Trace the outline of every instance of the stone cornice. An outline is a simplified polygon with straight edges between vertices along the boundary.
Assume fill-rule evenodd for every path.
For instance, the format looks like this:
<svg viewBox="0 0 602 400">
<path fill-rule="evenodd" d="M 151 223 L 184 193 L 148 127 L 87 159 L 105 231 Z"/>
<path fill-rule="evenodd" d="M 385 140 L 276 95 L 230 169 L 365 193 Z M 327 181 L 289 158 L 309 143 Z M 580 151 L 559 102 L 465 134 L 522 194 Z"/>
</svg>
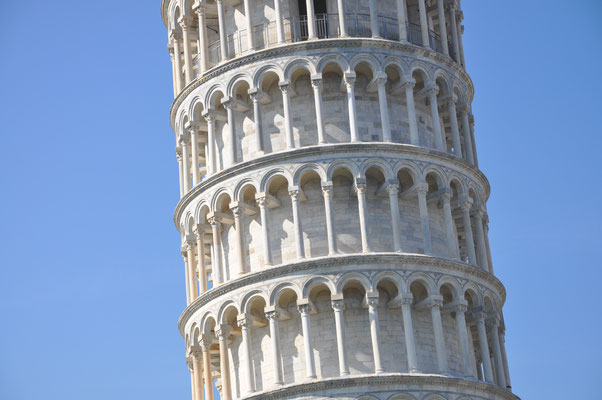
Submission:
<svg viewBox="0 0 602 400">
<path fill-rule="evenodd" d="M 255 393 L 241 398 L 248 400 L 271 400 L 282 399 L 305 394 L 315 394 L 338 389 L 368 387 L 375 386 L 385 392 L 396 392 L 400 390 L 390 387 L 401 386 L 414 386 L 420 389 L 410 387 L 405 390 L 409 392 L 424 391 L 433 391 L 437 392 L 439 388 L 444 388 L 454 392 L 461 392 L 466 391 L 482 393 L 482 398 L 501 398 L 511 400 L 520 400 L 520 398 L 512 393 L 497 386 L 479 381 L 427 374 L 384 374 L 380 375 L 366 375 L 331 378 L 326 378 L 316 381 L 290 385 L 272 389 L 268 392 Z M 356 390 L 358 395 L 362 393 L 361 388 Z"/>
<path fill-rule="evenodd" d="M 327 267 L 338 267 L 357 264 L 371 265 L 386 264 L 405 264 L 433 266 L 456 272 L 466 273 L 490 284 L 496 288 L 500 296 L 502 305 L 506 297 L 506 292 L 502 283 L 493 275 L 474 266 L 450 259 L 418 254 L 380 253 L 370 253 L 364 254 L 358 254 L 342 255 L 314 258 L 267 268 L 267 269 L 248 274 L 225 283 L 202 294 L 184 310 L 178 321 L 179 332 L 184 336 L 184 327 L 186 323 L 193 314 L 206 304 L 237 289 L 253 284 L 294 273 Z"/>
<path fill-rule="evenodd" d="M 175 98 L 170 110 L 170 121 L 173 129 L 178 108 L 187 96 L 194 90 L 208 81 L 233 69 L 272 57 L 287 54 L 295 55 L 307 51 L 317 49 L 335 47 L 343 48 L 348 47 L 360 48 L 365 47 L 400 51 L 430 58 L 452 70 L 466 82 L 470 92 L 470 98 L 474 97 L 474 85 L 469 75 L 454 61 L 450 58 L 433 50 L 416 45 L 383 39 L 363 38 L 338 39 L 321 39 L 314 41 L 307 41 L 288 44 L 272 47 L 235 58 L 225 63 L 211 68 L 203 75 L 190 82 Z"/>
<path fill-rule="evenodd" d="M 292 161 L 297 158 L 319 154 L 325 156 L 356 151 L 366 154 L 372 154 L 376 152 L 393 152 L 408 153 L 424 157 L 424 155 L 444 160 L 477 175 L 482 182 L 485 193 L 485 203 L 490 193 L 490 185 L 485 175 L 471 164 L 450 154 L 431 149 L 406 144 L 373 142 L 364 142 L 362 143 L 343 143 L 313 146 L 273 153 L 251 160 L 239 163 L 207 178 L 188 192 L 185 196 L 181 198 L 174 212 L 174 223 L 178 228 L 181 216 L 187 206 L 201 193 L 208 188 L 226 179 L 234 177 L 247 170 L 264 166 L 274 165 L 274 162 Z"/>
</svg>

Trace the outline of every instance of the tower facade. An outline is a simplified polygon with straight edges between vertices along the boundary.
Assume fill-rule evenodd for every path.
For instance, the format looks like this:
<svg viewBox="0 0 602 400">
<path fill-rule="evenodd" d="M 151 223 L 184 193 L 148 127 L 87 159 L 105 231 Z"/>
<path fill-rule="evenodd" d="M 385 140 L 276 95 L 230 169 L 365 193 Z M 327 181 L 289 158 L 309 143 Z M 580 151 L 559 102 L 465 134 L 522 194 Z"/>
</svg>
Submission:
<svg viewBox="0 0 602 400">
<path fill-rule="evenodd" d="M 505 327 L 502 312 L 506 290 L 494 274 L 488 238 L 487 201 L 490 189 L 487 179 L 479 169 L 471 109 L 473 85 L 465 70 L 460 0 L 163 0 L 161 11 L 169 36 L 175 97 L 170 120 L 175 133 L 181 195 L 174 219 L 181 236 L 186 280 L 187 306 L 179 320 L 191 376 L 193 400 L 214 399 L 214 386 L 222 399 L 411 399 L 420 400 L 513 399 L 504 342 Z"/>
</svg>

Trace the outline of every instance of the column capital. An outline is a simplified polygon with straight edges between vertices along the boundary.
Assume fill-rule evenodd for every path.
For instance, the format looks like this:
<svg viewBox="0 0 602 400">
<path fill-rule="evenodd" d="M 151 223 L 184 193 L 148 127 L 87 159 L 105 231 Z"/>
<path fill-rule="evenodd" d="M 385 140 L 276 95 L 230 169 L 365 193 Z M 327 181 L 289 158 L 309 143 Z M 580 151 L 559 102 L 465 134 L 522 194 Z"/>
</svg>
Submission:
<svg viewBox="0 0 602 400">
<path fill-rule="evenodd" d="M 440 196 L 441 200 L 445 202 L 450 202 L 453 195 L 452 189 L 448 187 L 443 189 Z"/>
<path fill-rule="evenodd" d="M 366 293 L 366 303 L 369 307 L 374 308 L 376 308 L 379 304 L 380 300 L 379 293 L 374 291 L 372 291 Z"/>
<path fill-rule="evenodd" d="M 301 190 L 297 187 L 290 187 L 288 191 L 290 198 L 291 196 L 292 201 L 298 201 L 301 194 Z"/>
<path fill-rule="evenodd" d="M 281 91 L 286 92 L 288 89 L 290 85 L 290 81 L 286 80 L 287 81 L 279 81 L 279 83 L 278 84 L 281 90 Z"/>
<path fill-rule="evenodd" d="M 191 345 L 189 349 L 189 355 L 198 360 L 201 356 L 202 358 L 202 349 L 200 345 Z"/>
<path fill-rule="evenodd" d="M 410 291 L 409 293 L 403 293 L 400 299 L 401 304 L 404 305 L 412 305 L 413 301 L 413 295 Z"/>
<path fill-rule="evenodd" d="M 213 215 L 207 218 L 209 223 L 212 227 L 216 226 L 219 228 L 221 225 L 221 223 L 218 216 Z"/>
<path fill-rule="evenodd" d="M 349 86 L 353 86 L 355 85 L 356 77 L 356 73 L 354 72 L 345 72 L 344 75 L 343 79 L 345 83 L 349 88 Z"/>
<path fill-rule="evenodd" d="M 426 195 L 428 192 L 429 187 L 428 183 L 424 182 L 421 182 L 416 184 L 416 192 L 420 195 Z"/>
<path fill-rule="evenodd" d="M 199 343 L 201 347 L 202 351 L 209 351 L 209 348 L 213 342 L 213 337 L 209 334 L 201 334 L 199 338 Z"/>
<path fill-rule="evenodd" d="M 188 246 L 193 247 L 196 245 L 196 235 L 192 234 L 190 235 L 186 235 L 185 240 L 185 242 Z"/>
<path fill-rule="evenodd" d="M 355 181 L 354 188 L 356 192 L 356 194 L 362 194 L 365 192 L 367 185 L 365 181 L 361 179 L 356 179 Z"/>
<path fill-rule="evenodd" d="M 181 32 L 173 30 L 169 32 L 169 38 L 172 43 L 176 41 L 178 41 L 182 39 L 182 35 Z"/>
<path fill-rule="evenodd" d="M 229 336 L 230 330 L 229 326 L 225 324 L 218 324 L 220 325 L 216 325 L 215 329 L 214 329 L 216 337 L 221 340 L 225 340 Z"/>
<path fill-rule="evenodd" d="M 473 203 L 471 200 L 467 199 L 466 200 L 460 201 L 458 204 L 459 208 L 463 211 L 466 212 L 470 212 L 472 208 Z"/>
<path fill-rule="evenodd" d="M 237 201 L 236 205 L 231 204 L 230 206 L 230 210 L 231 210 L 235 218 L 240 218 L 243 214 L 243 207 L 237 204 L 239 203 Z"/>
<path fill-rule="evenodd" d="M 332 195 L 334 190 L 334 186 L 332 181 L 329 181 L 321 184 L 321 187 L 323 194 Z"/>
<path fill-rule="evenodd" d="M 189 140 L 190 140 L 190 134 L 185 130 L 179 135 L 178 139 L 178 143 L 182 146 L 187 145 Z"/>
<path fill-rule="evenodd" d="M 177 147 L 176 145 L 175 151 L 178 158 L 181 159 L 182 155 L 182 148 L 178 145 Z"/>
<path fill-rule="evenodd" d="M 198 14 L 200 16 L 205 14 L 206 10 L 204 5 L 199 1 L 200 2 L 196 3 L 192 6 L 192 10 Z"/>
<path fill-rule="evenodd" d="M 430 308 L 441 308 L 443 305 L 443 296 L 439 295 L 434 295 L 429 298 Z"/>
<path fill-rule="evenodd" d="M 190 26 L 191 27 L 193 19 L 192 17 L 185 15 L 181 15 L 177 21 L 183 30 L 189 30 Z"/>
<path fill-rule="evenodd" d="M 461 299 L 457 301 L 451 306 L 451 310 L 455 312 L 466 313 L 466 312 L 468 308 L 468 302 L 465 300 Z"/>
<path fill-rule="evenodd" d="M 331 305 L 334 311 L 336 311 L 341 312 L 345 310 L 345 304 L 343 299 L 334 299 L 332 300 L 331 301 Z"/>
<path fill-rule="evenodd" d="M 387 74 L 383 72 L 377 72 L 374 77 L 373 79 L 376 84 L 379 85 L 384 85 L 386 82 L 388 78 Z"/>
<path fill-rule="evenodd" d="M 424 89 L 424 93 L 425 93 L 429 96 L 437 96 L 440 90 L 438 86 L 434 85 L 429 85 Z"/>
<path fill-rule="evenodd" d="M 386 189 L 390 196 L 391 195 L 397 195 L 399 191 L 399 184 L 397 183 L 389 183 L 388 185 L 387 183 Z"/>
<path fill-rule="evenodd" d="M 301 315 L 304 316 L 309 316 L 311 311 L 311 307 L 310 304 L 300 304 L 299 306 L 298 304 L 298 309 Z"/>
<path fill-rule="evenodd" d="M 462 102 L 458 104 L 458 111 L 461 113 L 466 113 L 468 117 L 469 116 L 471 108 L 470 109 L 470 104 L 467 102 Z"/>
<path fill-rule="evenodd" d="M 243 314 L 238 314 L 237 319 L 237 326 L 241 328 L 247 328 L 252 324 L 252 320 L 253 318 L 249 315 L 245 313 L 241 313 Z"/>
<path fill-rule="evenodd" d="M 476 218 L 483 219 L 485 212 L 482 207 L 479 206 L 471 210 L 471 215 Z"/>
<path fill-rule="evenodd" d="M 280 315 L 279 311 L 276 307 L 275 309 L 267 311 L 265 311 L 265 315 L 268 320 L 271 320 L 278 321 L 280 317 Z"/>
</svg>

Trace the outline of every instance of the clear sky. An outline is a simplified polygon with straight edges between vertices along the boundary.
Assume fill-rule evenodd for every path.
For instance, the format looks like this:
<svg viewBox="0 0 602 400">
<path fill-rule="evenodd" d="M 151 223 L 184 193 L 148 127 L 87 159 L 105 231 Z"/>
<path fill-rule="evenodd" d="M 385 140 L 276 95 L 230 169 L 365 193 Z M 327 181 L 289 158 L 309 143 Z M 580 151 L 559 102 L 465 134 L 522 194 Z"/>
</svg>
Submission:
<svg viewBox="0 0 602 400">
<path fill-rule="evenodd" d="M 190 399 L 190 377 L 184 361 L 184 343 L 177 330 L 177 320 L 185 305 L 184 269 L 172 216 L 179 195 L 174 135 L 167 119 L 172 95 L 172 75 L 167 46 L 167 33 L 160 19 L 159 0 L 99 1 L 2 1 L 0 5 L 0 40 L 3 56 L 0 65 L 0 186 L 0 399 L 13 400 Z M 466 27 L 464 43 L 468 69 L 477 89 L 473 107 L 480 166 L 493 185 L 488 207 L 495 272 L 507 287 L 508 299 L 504 307 L 511 378 L 515 393 L 526 399 L 602 399 L 602 327 L 600 307 L 602 194 L 600 169 L 602 141 L 602 3 L 598 0 L 499 1 L 463 0 Z"/>
</svg>

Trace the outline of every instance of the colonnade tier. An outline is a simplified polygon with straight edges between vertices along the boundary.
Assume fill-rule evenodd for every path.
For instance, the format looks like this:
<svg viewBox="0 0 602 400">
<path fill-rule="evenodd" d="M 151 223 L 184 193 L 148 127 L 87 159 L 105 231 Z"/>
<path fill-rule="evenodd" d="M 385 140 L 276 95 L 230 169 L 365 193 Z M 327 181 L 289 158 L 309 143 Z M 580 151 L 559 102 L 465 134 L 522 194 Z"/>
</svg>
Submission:
<svg viewBox="0 0 602 400">
<path fill-rule="evenodd" d="M 474 134 L 474 119 L 471 112 L 472 86 L 466 74 L 436 61 L 387 49 L 351 46 L 345 54 L 322 48 L 310 49 L 292 60 L 289 53 L 276 54 L 223 71 L 215 78 L 191 86 L 189 92 L 175 103 L 172 109 L 172 122 L 176 136 L 176 148 L 180 169 L 181 196 L 205 179 L 239 163 L 266 155 L 316 145 L 363 142 L 403 143 L 442 151 L 464 160 L 476 168 L 478 164 Z"/>
<path fill-rule="evenodd" d="M 456 0 L 388 0 L 359 2 L 348 0 L 283 1 L 225 0 L 164 0 L 161 9 L 164 22 L 168 29 L 169 49 L 173 66 L 174 94 L 179 93 L 185 85 L 214 68 L 231 60 L 266 49 L 282 47 L 292 43 L 321 41 L 334 39 L 369 38 L 390 42 L 400 43 L 431 50 L 452 61 L 461 68 L 465 68 L 462 40 L 462 12 Z"/>
<path fill-rule="evenodd" d="M 342 385 L 353 386 L 354 378 L 374 374 L 401 379 L 405 376 L 437 375 L 484 383 L 488 396 L 475 390 L 473 399 L 516 399 L 507 391 L 495 391 L 494 386 L 505 389 L 510 386 L 504 340 L 505 327 L 501 311 L 506 291 L 496 278 L 478 268 L 452 260 L 424 256 L 389 253 L 328 257 L 285 265 L 248 274 L 200 296 L 185 311 L 179 320 L 179 328 L 186 341 L 189 360 L 201 363 L 205 358 L 221 395 L 230 398 L 263 398 L 262 393 L 279 393 L 283 399 L 287 393 L 298 393 L 299 382 L 342 378 L 353 380 Z M 354 398 L 364 398 L 356 391 Z"/>
<path fill-rule="evenodd" d="M 286 158 L 276 154 L 246 163 L 209 179 L 198 186 L 183 199 L 176 210 L 175 220 L 182 236 L 182 254 L 185 260 L 188 301 L 192 302 L 200 293 L 250 272 L 299 260 L 339 254 L 391 252 L 433 255 L 455 259 L 493 273 L 488 236 L 488 220 L 486 208 L 489 187 L 486 178 L 468 164 L 448 155 L 406 145 L 341 144 L 288 151 Z"/>
</svg>

